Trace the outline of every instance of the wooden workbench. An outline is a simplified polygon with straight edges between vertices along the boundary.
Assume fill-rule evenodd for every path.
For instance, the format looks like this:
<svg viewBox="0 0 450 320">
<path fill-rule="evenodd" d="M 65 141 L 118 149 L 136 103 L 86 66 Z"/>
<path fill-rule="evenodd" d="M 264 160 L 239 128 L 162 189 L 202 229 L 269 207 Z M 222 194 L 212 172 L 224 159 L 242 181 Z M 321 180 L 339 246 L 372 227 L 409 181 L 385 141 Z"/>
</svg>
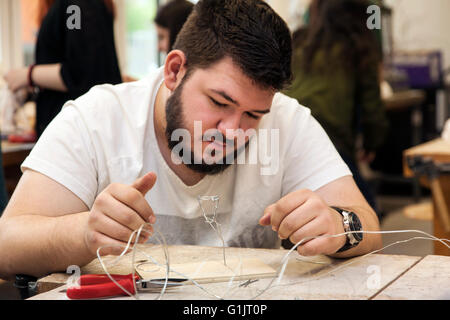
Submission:
<svg viewBox="0 0 450 320">
<path fill-rule="evenodd" d="M 325 256 L 301 257 L 294 251 L 290 256 L 284 277 L 277 286 L 273 280 L 273 286 L 256 298 L 265 300 L 278 299 L 357 299 L 361 300 L 374 299 L 401 299 L 439 297 L 447 297 L 450 286 L 450 257 L 427 256 L 426 258 L 410 256 L 374 254 L 366 257 L 358 257 L 351 259 L 333 259 Z M 186 285 L 171 292 L 166 292 L 162 299 L 167 300 L 193 300 L 216 299 L 212 294 L 218 295 L 226 299 L 252 299 L 274 279 L 267 278 L 256 281 L 247 286 L 238 287 L 245 281 L 235 281 L 230 288 L 228 283 L 211 283 L 202 285 L 211 293 L 206 292 L 193 285 Z M 178 263 L 211 260 L 222 261 L 222 248 L 191 246 L 169 246 L 169 256 L 172 264 Z M 258 258 L 275 269 L 279 268 L 282 259 L 288 251 L 283 249 L 263 249 L 227 248 L 227 258 Z M 33 300 L 68 300 L 65 294 L 66 284 L 69 274 L 54 274 L 38 280 L 38 287 L 41 292 L 56 286 L 59 287 L 32 297 Z M 110 273 L 127 274 L 131 272 L 130 253 L 114 267 L 108 265 Z M 161 262 L 162 251 L 160 246 L 142 245 L 141 249 Z M 94 261 L 82 268 L 82 273 L 104 273 L 98 261 Z M 155 299 L 159 294 L 140 294 L 141 299 Z M 116 297 L 110 299 L 130 299 L 130 297 Z M 104 261 L 113 261 L 110 256 Z M 422 280 L 414 283 L 418 277 Z M 142 255 L 135 260 L 143 259 Z"/>
<path fill-rule="evenodd" d="M 407 158 L 417 156 L 432 159 L 434 163 L 450 163 L 450 142 L 441 139 L 437 139 L 426 143 L 418 145 L 404 151 L 404 175 L 411 178 L 414 174 L 407 164 Z M 442 221 L 440 217 L 442 214 L 449 215 L 449 212 L 442 212 L 442 206 L 437 205 L 438 198 L 436 192 L 432 190 L 433 200 L 433 217 L 434 235 L 439 238 L 450 239 L 450 233 L 443 228 Z M 445 203 L 444 207 L 450 208 L 450 175 L 443 175 L 438 178 L 438 183 L 443 195 L 443 200 Z M 450 253 L 446 247 L 439 243 L 435 243 L 434 253 L 438 255 L 446 255 L 450 256 Z M 431 186 L 426 176 L 421 177 L 421 182 L 426 186 Z"/>
<path fill-rule="evenodd" d="M 450 257 L 444 256 L 429 255 L 422 259 L 412 268 L 411 268 L 389 286 L 375 296 L 375 300 L 386 299 L 392 300 L 397 299 L 416 299 L 439 300 L 450 300 Z"/>
<path fill-rule="evenodd" d="M 406 162 L 406 158 L 412 156 L 420 156 L 432 158 L 435 162 L 440 163 L 450 163 L 450 142 L 446 141 L 442 139 L 437 139 L 415 146 L 404 151 L 404 175 L 410 177 L 414 175 L 410 168 L 408 166 Z"/>
</svg>

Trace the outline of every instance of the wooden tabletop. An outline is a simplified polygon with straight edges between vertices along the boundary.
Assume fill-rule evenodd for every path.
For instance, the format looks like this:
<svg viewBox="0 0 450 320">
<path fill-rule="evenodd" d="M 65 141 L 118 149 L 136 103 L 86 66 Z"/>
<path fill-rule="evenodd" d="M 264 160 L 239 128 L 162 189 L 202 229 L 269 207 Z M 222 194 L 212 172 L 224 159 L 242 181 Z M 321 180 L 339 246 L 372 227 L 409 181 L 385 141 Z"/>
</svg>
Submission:
<svg viewBox="0 0 450 320">
<path fill-rule="evenodd" d="M 375 254 L 351 259 L 333 259 L 326 256 L 301 257 L 294 251 L 290 256 L 284 276 L 278 284 L 274 278 L 260 279 L 246 286 L 241 286 L 245 281 L 234 281 L 231 285 L 227 282 L 202 284 L 204 290 L 193 285 L 186 285 L 164 294 L 163 299 L 192 300 L 215 299 L 214 295 L 229 299 L 252 299 L 269 286 L 257 299 L 362 299 L 411 299 L 448 298 L 450 266 L 450 257 L 429 256 L 425 258 L 412 256 Z M 222 248 L 191 246 L 169 246 L 169 255 L 171 264 L 207 261 L 222 261 Z M 289 251 L 282 249 L 266 249 L 226 248 L 226 258 L 257 258 L 278 271 L 284 256 Z M 32 297 L 35 300 L 66 300 L 65 283 L 70 275 L 59 273 L 38 280 L 38 287 L 41 292 L 57 286 L 59 287 Z M 119 274 L 131 273 L 131 258 L 129 253 L 115 266 L 108 265 L 114 257 L 105 258 L 109 272 Z M 160 262 L 163 254 L 160 246 L 143 245 L 139 248 Z M 82 273 L 104 273 L 98 260 L 95 260 L 81 269 Z M 154 299 L 159 295 L 154 293 L 140 293 L 140 299 Z M 110 299 L 132 299 L 125 296 Z M 136 261 L 145 256 L 137 254 Z"/>
<path fill-rule="evenodd" d="M 410 156 L 419 155 L 432 157 L 438 159 L 442 158 L 444 160 L 450 160 L 450 142 L 439 138 L 440 139 L 435 139 L 419 145 L 410 148 L 404 151 L 406 156 Z"/>
<path fill-rule="evenodd" d="M 407 164 L 406 160 L 408 157 L 419 156 L 431 158 L 435 163 L 450 163 L 450 142 L 442 139 L 436 139 L 410 148 L 404 151 L 403 155 L 404 161 L 404 175 L 411 178 L 414 174 L 411 170 Z"/>
<path fill-rule="evenodd" d="M 447 300 L 450 300 L 450 257 L 444 256 L 429 255 L 424 258 L 393 283 L 375 297 L 376 300 L 385 299 L 393 300 L 404 299 Z"/>
</svg>

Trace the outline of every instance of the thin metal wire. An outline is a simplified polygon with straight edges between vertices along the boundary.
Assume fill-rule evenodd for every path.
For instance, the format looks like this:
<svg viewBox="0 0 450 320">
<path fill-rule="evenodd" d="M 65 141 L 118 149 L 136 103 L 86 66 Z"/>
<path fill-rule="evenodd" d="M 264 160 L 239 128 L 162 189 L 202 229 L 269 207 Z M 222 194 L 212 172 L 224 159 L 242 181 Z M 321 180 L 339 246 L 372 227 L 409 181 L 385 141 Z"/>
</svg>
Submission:
<svg viewBox="0 0 450 320">
<path fill-rule="evenodd" d="M 324 235 L 313 237 L 307 237 L 296 243 L 283 257 L 275 275 L 264 289 L 260 290 L 256 295 L 249 299 L 254 300 L 273 287 L 280 286 L 286 286 L 313 281 L 339 270 L 364 258 L 370 255 L 381 251 L 396 244 L 405 243 L 414 240 L 427 240 L 438 241 L 450 249 L 450 239 L 440 239 L 425 232 L 418 230 L 393 230 L 389 231 L 351 231 L 333 235 Z M 299 246 L 306 241 L 321 238 L 332 238 L 352 233 L 381 234 L 404 233 L 419 233 L 427 236 L 425 237 L 414 237 L 404 240 L 400 240 L 356 258 L 349 262 L 332 269 L 325 273 L 311 279 L 297 281 L 284 284 L 280 283 L 283 277 L 288 261 L 290 254 Z M 164 251 L 165 259 L 165 264 L 159 263 L 148 254 L 140 250 L 137 246 L 137 242 L 135 240 L 132 250 L 132 260 L 131 264 L 133 278 L 135 274 L 137 266 L 150 262 L 141 263 L 137 265 L 135 263 L 135 253 L 139 252 L 143 254 L 155 264 L 159 266 L 165 266 L 166 270 L 165 277 L 165 283 L 156 299 L 162 299 L 166 289 L 169 276 L 171 272 L 180 276 L 191 282 L 197 287 L 209 295 L 214 298 L 223 300 L 225 295 L 231 290 L 232 281 L 236 275 L 232 277 L 228 283 L 228 288 L 223 296 L 220 296 L 211 292 L 196 281 L 188 276 L 170 268 L 169 254 L 166 242 L 164 237 L 158 230 L 154 229 L 153 235 L 158 233 L 158 240 Z M 111 247 L 116 247 L 119 245 L 107 245 L 98 248 L 97 255 L 101 265 L 105 272 L 111 280 L 127 294 L 131 297 L 139 299 L 138 291 L 135 284 L 135 296 L 120 285 L 109 273 L 100 255 L 100 251 L 104 248 Z M 119 246 L 124 248 L 121 254 L 114 260 L 113 264 L 116 264 L 125 254 L 129 249 L 134 236 L 138 240 L 145 224 L 132 233 L 126 246 Z M 237 287 L 247 287 L 250 282 L 243 286 L 238 284 Z M 310 263 L 314 261 L 304 261 Z M 144 232 L 148 232 L 146 229 Z"/>
<path fill-rule="evenodd" d="M 223 259 L 225 267 L 227 265 L 226 260 L 225 247 L 226 249 L 225 243 L 220 225 L 217 220 L 217 215 L 216 217 L 218 206 L 219 200 L 219 196 L 198 196 L 197 198 L 204 218 L 206 223 L 208 223 L 211 227 L 216 233 L 222 242 Z M 202 202 L 209 202 L 213 204 L 212 210 L 212 214 L 206 212 Z M 208 217 L 211 216 L 212 218 Z"/>
<path fill-rule="evenodd" d="M 253 300 L 257 298 L 270 289 L 273 285 L 276 278 L 277 282 L 275 286 L 291 285 L 296 284 L 303 283 L 311 281 L 316 280 L 320 277 L 330 274 L 344 267 L 354 263 L 370 255 L 381 251 L 389 247 L 397 244 L 402 243 L 408 242 L 417 239 L 424 239 L 429 240 L 438 241 L 450 249 L 450 245 L 444 242 L 450 242 L 450 239 L 440 239 L 425 232 L 418 230 L 393 230 L 389 231 L 353 231 L 345 232 L 340 234 L 332 235 L 324 235 L 313 237 L 308 237 L 303 239 L 298 242 L 285 254 L 277 271 L 277 276 L 271 279 L 268 285 L 263 289 L 255 296 L 249 299 Z M 286 267 L 288 262 L 288 258 L 291 253 L 300 245 L 305 242 L 313 239 L 324 238 L 329 238 L 338 237 L 344 235 L 351 234 L 354 233 L 378 234 L 401 233 L 420 233 L 428 236 L 427 238 L 421 237 L 414 237 L 409 239 L 397 241 L 377 250 L 375 250 L 359 257 L 343 265 L 337 267 L 324 274 L 313 279 L 306 280 L 295 282 L 291 282 L 288 284 L 280 284 L 282 278 Z"/>
<path fill-rule="evenodd" d="M 222 299 L 222 297 L 210 292 L 196 281 L 188 276 L 170 268 L 170 263 L 168 249 L 164 236 L 154 227 L 153 237 L 155 233 L 159 235 L 159 239 L 158 240 L 164 251 L 165 259 L 165 263 L 163 264 L 158 263 L 155 259 L 137 247 L 137 242 L 134 243 L 132 250 L 133 250 L 131 262 L 133 280 L 136 274 L 135 253 L 136 251 L 144 255 L 154 263 L 157 265 L 166 267 L 164 283 L 159 295 L 154 300 L 158 300 L 162 299 L 167 287 L 170 272 L 178 275 L 181 277 L 186 279 L 209 295 L 217 299 Z M 112 266 L 118 263 L 124 256 L 127 252 L 133 239 L 134 235 L 136 235 L 136 239 L 138 239 L 145 225 L 151 225 L 147 223 L 141 226 L 138 230 L 133 231 L 128 241 L 127 245 L 108 245 L 102 246 L 97 249 L 97 257 L 105 273 L 110 279 L 114 283 L 125 293 L 129 296 L 139 301 L 139 294 L 134 281 L 135 294 L 131 293 L 127 290 L 114 279 L 108 270 L 100 254 L 101 250 L 105 248 L 116 247 L 123 247 L 124 249 L 118 257 L 112 262 Z M 141 265 L 148 263 L 147 261 L 143 263 L 138 263 Z M 149 233 L 146 229 L 145 232 Z"/>
<path fill-rule="evenodd" d="M 124 247 L 124 249 L 121 253 L 112 263 L 113 266 L 117 264 L 123 257 L 128 250 L 132 241 L 134 236 L 136 236 L 135 239 L 139 239 L 141 233 L 143 229 L 146 225 L 150 225 L 149 223 L 145 223 L 137 230 L 133 231 L 130 237 L 126 246 L 120 245 L 108 245 L 102 246 L 97 249 L 97 257 L 103 269 L 112 282 L 116 284 L 120 288 L 128 295 L 133 298 L 139 300 L 139 294 L 136 286 L 136 282 L 133 281 L 134 290 L 135 294 L 132 294 L 117 282 L 108 271 L 101 257 L 100 253 L 102 249 L 110 247 Z M 149 233 L 153 237 L 155 233 L 160 237 L 156 237 L 160 244 L 162 246 L 165 258 L 165 264 L 166 270 L 164 284 L 161 290 L 160 295 L 155 299 L 161 299 L 167 287 L 168 279 L 169 277 L 170 263 L 167 245 L 164 237 L 158 230 L 154 228 L 154 233 L 152 234 L 147 230 L 143 231 Z M 139 252 L 144 253 L 136 247 L 139 242 L 135 241 L 133 246 L 132 253 L 131 265 L 132 271 L 132 279 L 135 279 L 136 272 L 135 259 L 135 255 L 136 251 L 141 251 Z M 153 258 L 151 258 L 154 262 Z"/>
</svg>

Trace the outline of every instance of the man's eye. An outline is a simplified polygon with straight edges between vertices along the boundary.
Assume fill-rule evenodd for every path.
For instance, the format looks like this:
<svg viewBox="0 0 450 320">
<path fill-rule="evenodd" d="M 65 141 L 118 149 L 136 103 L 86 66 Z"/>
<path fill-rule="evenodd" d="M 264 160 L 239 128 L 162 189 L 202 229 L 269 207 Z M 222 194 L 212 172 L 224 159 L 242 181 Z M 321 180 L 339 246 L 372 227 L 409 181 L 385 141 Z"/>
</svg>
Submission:
<svg viewBox="0 0 450 320">
<path fill-rule="evenodd" d="M 259 116 L 257 116 L 249 112 L 246 112 L 246 114 L 250 117 L 254 119 L 259 119 Z"/>
<path fill-rule="evenodd" d="M 226 107 L 227 105 L 228 104 L 224 104 L 220 103 L 214 99 L 212 98 L 209 99 L 216 105 L 220 107 Z"/>
</svg>

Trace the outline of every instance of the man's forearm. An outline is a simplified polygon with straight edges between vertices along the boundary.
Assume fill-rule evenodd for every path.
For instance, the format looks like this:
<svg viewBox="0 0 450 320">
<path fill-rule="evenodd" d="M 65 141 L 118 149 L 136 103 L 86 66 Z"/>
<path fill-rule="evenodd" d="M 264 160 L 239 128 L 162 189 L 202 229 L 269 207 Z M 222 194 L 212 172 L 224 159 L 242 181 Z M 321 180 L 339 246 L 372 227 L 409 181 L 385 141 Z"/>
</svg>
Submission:
<svg viewBox="0 0 450 320">
<path fill-rule="evenodd" d="M 87 249 L 84 239 L 84 232 L 89 212 L 84 212 L 56 217 L 51 217 L 35 215 L 23 215 L 4 218 L 0 222 L 0 251 L 2 256 L 0 260 L 0 278 L 11 279 L 16 274 L 25 274 L 39 277 L 52 272 L 63 271 L 70 265 L 85 265 L 96 257 Z"/>
<path fill-rule="evenodd" d="M 355 247 L 351 249 L 338 253 L 329 256 L 339 258 L 344 258 L 362 255 L 381 248 L 382 246 L 382 239 L 380 234 L 371 234 L 363 233 L 363 240 Z M 353 212 L 357 215 L 361 222 L 363 231 L 379 231 L 379 222 L 377 217 L 374 211 L 370 209 L 363 207 L 348 207 L 342 208 Z"/>
</svg>

